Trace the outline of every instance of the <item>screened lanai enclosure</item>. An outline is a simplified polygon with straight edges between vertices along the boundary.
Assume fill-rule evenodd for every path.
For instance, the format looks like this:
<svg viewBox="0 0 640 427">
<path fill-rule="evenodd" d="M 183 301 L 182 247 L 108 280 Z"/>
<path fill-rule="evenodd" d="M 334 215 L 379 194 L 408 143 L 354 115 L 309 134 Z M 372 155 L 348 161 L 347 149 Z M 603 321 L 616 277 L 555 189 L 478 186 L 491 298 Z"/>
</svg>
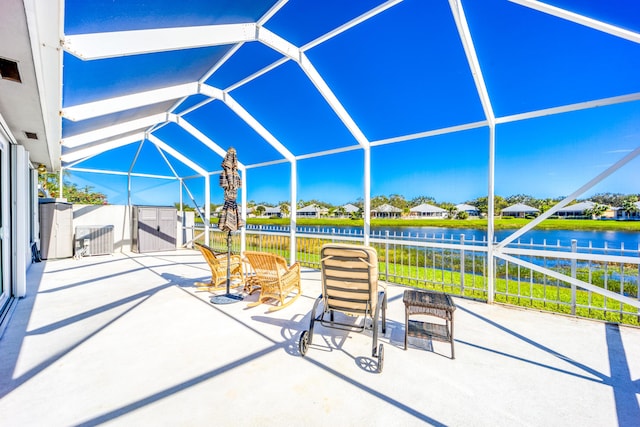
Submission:
<svg viewBox="0 0 640 427">
<path fill-rule="evenodd" d="M 161 194 L 196 207 L 205 224 L 204 240 L 209 243 L 210 204 L 223 200 L 217 184 L 221 161 L 230 147 L 236 148 L 243 185 L 240 195 L 243 216 L 249 200 L 263 201 L 266 189 L 291 205 L 286 256 L 314 264 L 296 226 L 296 201 L 320 198 L 321 192 L 342 191 L 352 200 L 363 199 L 364 228 L 359 241 L 406 258 L 408 282 L 427 282 L 427 278 L 411 277 L 417 267 L 433 268 L 428 260 L 456 258 L 457 293 L 465 295 L 465 277 L 481 278 L 479 295 L 491 302 L 496 296 L 496 281 L 506 280 L 505 299 L 514 297 L 508 282 L 516 277 L 518 290 L 524 273 L 551 277 L 573 293 L 568 305 L 575 315 L 577 288 L 617 302 L 620 313 L 638 313 L 638 252 L 548 251 L 515 243 L 557 210 L 611 182 L 629 193 L 638 192 L 640 137 L 640 10 L 634 0 L 595 1 L 561 0 L 305 1 L 301 0 L 213 1 L 62 0 L 47 2 L 9 0 L 1 8 L 23 9 L 28 39 L 21 48 L 33 57 L 17 65 L 30 70 L 23 80 L 34 90 L 36 102 L 31 110 L 20 108 L 21 93 L 4 92 L 0 111 L 12 135 L 7 142 L 29 150 L 32 169 L 40 166 L 108 195 L 110 203 L 128 205 L 154 204 Z M 487 196 L 489 213 L 494 211 L 494 196 L 531 192 L 547 181 L 544 195 L 567 197 L 526 226 L 497 242 L 490 214 L 486 242 L 439 242 L 395 240 L 371 234 L 371 195 L 418 189 L 427 196 L 451 187 L 466 200 Z M 595 262 L 622 267 L 623 281 L 636 282 L 635 293 L 596 285 L 574 269 Z M 391 280 L 398 261 L 388 256 L 385 274 Z M 246 248 L 248 235 L 260 240 L 244 229 L 238 237 L 239 251 Z M 16 55 L 3 45 L 0 56 L 9 60 Z M 33 110 L 38 111 L 36 124 L 24 124 Z M 12 71 L 11 61 L 4 61 L 2 79 Z M 552 269 L 560 258 L 569 266 L 564 270 Z M 515 175 L 528 183 L 514 188 Z M 37 134 L 38 144 L 25 131 Z M 442 279 L 445 290 L 454 289 Z"/>
</svg>

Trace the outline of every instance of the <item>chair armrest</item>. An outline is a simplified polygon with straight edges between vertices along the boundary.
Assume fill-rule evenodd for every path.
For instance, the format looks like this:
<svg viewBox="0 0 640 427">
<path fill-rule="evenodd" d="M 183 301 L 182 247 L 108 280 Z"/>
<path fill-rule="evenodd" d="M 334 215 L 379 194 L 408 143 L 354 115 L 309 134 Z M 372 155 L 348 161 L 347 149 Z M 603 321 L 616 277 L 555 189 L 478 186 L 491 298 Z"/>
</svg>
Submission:
<svg viewBox="0 0 640 427">
<path fill-rule="evenodd" d="M 300 265 L 297 261 L 287 269 L 282 275 L 282 279 L 286 281 L 295 280 L 299 280 L 300 278 Z"/>
<path fill-rule="evenodd" d="M 298 275 L 300 273 L 301 267 L 299 262 L 296 262 L 289 267 L 288 268 L 288 272 L 297 271 Z"/>
</svg>

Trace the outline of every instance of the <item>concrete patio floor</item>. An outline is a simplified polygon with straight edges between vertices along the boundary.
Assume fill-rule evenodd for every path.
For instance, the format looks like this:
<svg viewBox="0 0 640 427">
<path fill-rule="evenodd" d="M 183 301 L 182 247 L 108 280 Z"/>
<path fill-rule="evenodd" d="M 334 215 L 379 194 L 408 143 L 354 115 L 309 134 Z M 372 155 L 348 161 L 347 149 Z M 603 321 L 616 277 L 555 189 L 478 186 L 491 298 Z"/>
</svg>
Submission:
<svg viewBox="0 0 640 427">
<path fill-rule="evenodd" d="M 301 331 L 308 328 L 310 310 L 320 291 L 319 271 L 303 270 L 303 295 L 289 307 L 269 314 L 267 304 L 248 309 L 245 302 L 213 306 L 207 292 L 196 292 L 193 282 L 208 278 L 208 268 L 200 254 L 192 249 L 150 254 L 121 254 L 41 262 L 30 267 L 28 296 L 20 301 L 0 342 L 0 426 L 132 425 L 229 426 L 360 426 L 364 425 L 551 426 L 640 426 L 640 329 L 613 325 L 455 298 L 455 360 L 449 359 L 449 344 L 412 339 L 409 350 L 404 351 L 404 310 L 401 287 L 389 286 L 388 332 L 379 340 L 385 347 L 384 372 L 377 374 L 371 354 L 371 333 L 348 333 L 318 327 L 306 358 L 299 355 L 296 344 Z M 245 300 L 256 300 L 256 293 Z"/>
</svg>

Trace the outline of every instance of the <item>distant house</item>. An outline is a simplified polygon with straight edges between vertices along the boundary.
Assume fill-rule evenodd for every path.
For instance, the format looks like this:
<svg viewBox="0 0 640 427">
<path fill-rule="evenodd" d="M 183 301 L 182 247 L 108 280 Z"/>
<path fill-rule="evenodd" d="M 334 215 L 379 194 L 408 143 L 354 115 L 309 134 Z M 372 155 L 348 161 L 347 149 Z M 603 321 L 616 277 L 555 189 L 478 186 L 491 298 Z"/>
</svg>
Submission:
<svg viewBox="0 0 640 427">
<path fill-rule="evenodd" d="M 318 218 L 328 215 L 328 209 L 320 206 L 316 204 L 311 204 L 297 210 L 296 215 L 299 217 L 314 218 Z"/>
<path fill-rule="evenodd" d="M 388 204 L 384 204 L 374 209 L 371 210 L 371 217 L 376 218 L 397 218 L 401 217 L 402 210 L 394 206 Z"/>
<path fill-rule="evenodd" d="M 507 216 L 520 218 L 524 218 L 529 215 L 537 216 L 540 213 L 539 209 L 538 209 L 521 203 L 517 203 L 501 210 L 501 216 Z"/>
<path fill-rule="evenodd" d="M 271 217 L 276 217 L 281 218 L 283 215 L 279 206 L 275 207 L 266 207 L 266 209 L 264 213 L 264 216 Z"/>
<path fill-rule="evenodd" d="M 349 217 L 353 214 L 357 213 L 360 209 L 356 206 L 352 204 L 349 203 L 342 206 L 347 217 Z"/>
<path fill-rule="evenodd" d="M 422 218 L 426 217 L 435 218 L 444 218 L 448 216 L 448 211 L 442 208 L 432 205 L 424 203 L 410 209 L 410 217 L 418 217 Z"/>
<path fill-rule="evenodd" d="M 466 204 L 459 204 L 455 206 L 456 211 L 461 212 L 465 212 L 471 217 L 479 217 L 480 215 L 480 210 L 476 207 L 472 205 Z"/>
<path fill-rule="evenodd" d="M 340 218 L 348 218 L 359 211 L 358 207 L 354 205 L 349 203 L 335 209 L 333 213 L 334 216 Z"/>
<path fill-rule="evenodd" d="M 585 210 L 593 209 L 596 203 L 589 201 L 582 202 L 567 206 L 556 211 L 556 215 L 561 218 L 586 218 Z"/>
<path fill-rule="evenodd" d="M 606 206 L 606 211 L 605 209 L 601 215 L 600 213 L 599 219 L 616 219 L 618 214 L 618 210 L 621 208 Z"/>
<path fill-rule="evenodd" d="M 608 206 L 607 207 L 607 208 L 602 214 L 600 217 L 602 219 L 615 219 L 617 215 L 617 210 L 620 208 L 615 208 Z"/>
<path fill-rule="evenodd" d="M 556 213 L 560 218 L 587 218 L 585 219 L 595 218 L 594 214 L 587 214 L 588 210 L 592 209 L 598 204 L 589 200 L 564 207 L 558 210 Z M 613 208 L 606 205 L 606 209 L 597 217 L 601 219 L 618 219 L 620 215 L 620 208 Z"/>
<path fill-rule="evenodd" d="M 634 203 L 635 207 L 636 205 L 636 209 L 634 212 L 628 213 L 621 207 L 613 208 L 615 211 L 615 217 L 616 219 L 625 220 L 640 220 L 640 201 Z"/>
<path fill-rule="evenodd" d="M 252 217 L 256 216 L 254 214 L 254 207 L 247 207 L 247 217 Z"/>
</svg>

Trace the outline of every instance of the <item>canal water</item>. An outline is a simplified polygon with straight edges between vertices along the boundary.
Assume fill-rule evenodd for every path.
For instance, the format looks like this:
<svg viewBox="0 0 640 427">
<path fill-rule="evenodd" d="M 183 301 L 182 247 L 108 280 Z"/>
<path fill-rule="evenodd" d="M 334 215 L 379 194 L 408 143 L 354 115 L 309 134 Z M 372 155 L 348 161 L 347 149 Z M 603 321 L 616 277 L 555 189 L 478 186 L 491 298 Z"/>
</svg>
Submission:
<svg viewBox="0 0 640 427">
<path fill-rule="evenodd" d="M 593 247 L 601 249 L 605 248 L 612 249 L 640 250 L 640 232 L 616 231 L 561 230 L 539 230 L 533 229 L 521 236 L 519 240 L 524 244 L 555 246 L 569 247 L 574 238 L 577 242 L 577 246 L 581 248 Z M 487 235 L 485 230 L 436 227 L 372 227 L 371 235 L 375 237 L 385 237 L 388 231 L 390 237 L 413 238 L 435 240 L 452 240 L 459 243 L 462 234 L 466 242 L 473 241 L 485 241 Z M 360 227 L 306 227 L 297 228 L 297 233 L 326 234 L 336 233 L 343 234 L 362 235 L 364 230 Z M 249 229 L 260 229 L 264 231 L 284 231 L 289 228 L 266 226 L 250 226 Z M 495 235 L 498 241 L 503 240 L 516 230 L 496 230 Z"/>
</svg>

